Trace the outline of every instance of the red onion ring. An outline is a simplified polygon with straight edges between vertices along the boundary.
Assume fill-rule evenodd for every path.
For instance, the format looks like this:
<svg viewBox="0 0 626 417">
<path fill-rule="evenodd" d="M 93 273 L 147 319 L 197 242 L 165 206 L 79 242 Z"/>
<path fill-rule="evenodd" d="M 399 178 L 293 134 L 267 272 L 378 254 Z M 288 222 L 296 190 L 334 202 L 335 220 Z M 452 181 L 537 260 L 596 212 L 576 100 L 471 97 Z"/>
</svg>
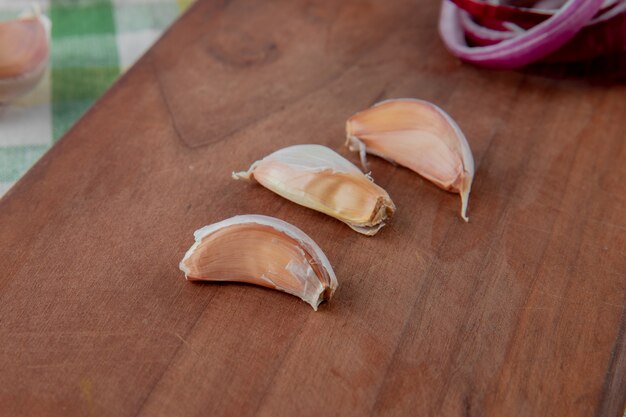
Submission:
<svg viewBox="0 0 626 417">
<path fill-rule="evenodd" d="M 604 4 L 602 10 L 564 46 L 545 59 L 550 62 L 570 62 L 594 58 L 606 54 L 619 52 L 625 49 L 626 45 L 626 1 L 614 0 Z M 473 45 L 483 46 L 492 45 L 513 37 L 518 33 L 512 30 L 495 30 L 482 26 L 474 21 L 468 12 L 462 11 L 460 15 L 460 21 L 466 37 Z"/>
<path fill-rule="evenodd" d="M 470 14 L 464 11 L 461 11 L 459 17 L 461 26 L 467 38 L 473 45 L 484 46 L 496 44 L 504 40 L 514 37 L 516 33 L 510 30 L 496 30 L 477 24 Z"/>
<path fill-rule="evenodd" d="M 483 26 L 493 29 L 500 30 L 503 22 L 508 21 L 524 28 L 529 28 L 545 20 L 555 14 L 561 5 L 549 4 L 543 5 L 550 1 L 537 1 L 536 8 L 511 6 L 507 5 L 487 3 L 488 0 L 450 0 L 471 15 L 476 22 Z M 602 14 L 610 10 L 614 6 L 622 2 L 622 0 L 604 0 L 598 15 Z"/>
<path fill-rule="evenodd" d="M 590 23 L 579 32 L 575 36 L 572 40 L 549 56 L 545 58 L 545 62 L 572 62 L 593 59 L 603 55 L 614 54 L 626 51 L 626 1 L 607 13 L 593 19 Z"/>
<path fill-rule="evenodd" d="M 555 51 L 575 36 L 578 31 L 593 18 L 603 5 L 604 0 L 568 0 L 553 16 L 524 32 L 493 45 L 472 47 L 467 44 L 461 26 L 459 8 L 447 0 L 443 0 L 439 23 L 439 32 L 446 46 L 452 54 L 466 61 L 479 65 L 493 68 L 508 69 L 518 68 L 545 57 Z"/>
<path fill-rule="evenodd" d="M 604 7 L 587 25 L 592 25 L 606 21 L 626 11 L 626 1 L 622 0 L 615 0 L 610 2 L 609 6 Z"/>
<path fill-rule="evenodd" d="M 553 15 L 555 11 L 553 10 L 518 7 L 496 4 L 487 3 L 480 0 L 450 0 L 459 7 L 463 9 L 476 18 L 486 19 L 500 21 L 508 21 L 520 24 L 534 25 L 540 23 Z"/>
</svg>

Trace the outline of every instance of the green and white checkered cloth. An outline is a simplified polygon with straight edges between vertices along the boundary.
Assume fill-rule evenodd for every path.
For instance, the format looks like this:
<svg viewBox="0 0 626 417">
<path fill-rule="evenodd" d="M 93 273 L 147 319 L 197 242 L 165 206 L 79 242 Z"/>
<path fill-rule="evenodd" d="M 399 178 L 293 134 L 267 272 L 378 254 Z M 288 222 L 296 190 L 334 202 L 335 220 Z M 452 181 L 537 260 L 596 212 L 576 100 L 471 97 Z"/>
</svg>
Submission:
<svg viewBox="0 0 626 417">
<path fill-rule="evenodd" d="M 50 66 L 42 81 L 35 90 L 10 104 L 0 108 L 0 196 L 32 166 L 46 150 L 50 148 L 118 77 L 123 71 L 134 63 L 193 0 L 37 0 L 41 9 L 52 20 L 52 40 Z M 15 18 L 21 13 L 30 9 L 33 0 L 0 0 L 0 20 Z"/>
</svg>

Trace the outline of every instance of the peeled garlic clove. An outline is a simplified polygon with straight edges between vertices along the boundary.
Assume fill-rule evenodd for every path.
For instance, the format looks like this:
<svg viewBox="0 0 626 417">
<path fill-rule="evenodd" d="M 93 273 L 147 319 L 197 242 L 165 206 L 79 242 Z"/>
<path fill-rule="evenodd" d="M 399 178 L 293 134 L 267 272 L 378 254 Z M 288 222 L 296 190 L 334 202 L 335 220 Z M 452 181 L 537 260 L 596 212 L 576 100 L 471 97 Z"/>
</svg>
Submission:
<svg viewBox="0 0 626 417">
<path fill-rule="evenodd" d="M 423 176 L 445 190 L 461 194 L 462 203 L 461 215 L 465 222 L 469 220 L 466 214 L 474 172 L 474 162 L 468 142 L 459 127 L 449 115 L 432 103 L 415 99 L 394 99 L 381 102 L 368 109 L 354 115 L 347 122 L 347 145 L 351 151 L 360 151 L 362 164 L 366 167 L 365 152 L 376 155 L 406 167 Z"/>
<path fill-rule="evenodd" d="M 319 145 L 296 145 L 279 150 L 256 162 L 246 172 L 232 173 L 234 179 L 248 179 L 253 178 L 265 187 L 291 201 L 324 213 L 342 221 L 359 233 L 373 236 L 383 226 L 386 219 L 391 217 L 395 210 L 395 206 L 386 191 L 375 184 L 353 164 L 329 148 Z"/>
<path fill-rule="evenodd" d="M 233 217 L 217 223 L 203 227 L 195 232 L 195 244 L 189 249 L 180 263 L 180 267 L 188 280 L 221 281 L 233 281 L 254 284 L 282 291 L 299 297 L 313 307 L 316 311 L 321 302 L 330 299 L 338 286 L 337 279 L 328 259 L 317 244 L 306 234 L 291 224 L 275 218 L 261 215 L 244 215 Z"/>
<path fill-rule="evenodd" d="M 49 57 L 50 29 L 51 25 L 49 19 L 36 10 L 31 14 L 16 19 L 0 23 L 0 103 L 7 102 L 33 89 L 39 81 L 45 72 Z"/>
</svg>

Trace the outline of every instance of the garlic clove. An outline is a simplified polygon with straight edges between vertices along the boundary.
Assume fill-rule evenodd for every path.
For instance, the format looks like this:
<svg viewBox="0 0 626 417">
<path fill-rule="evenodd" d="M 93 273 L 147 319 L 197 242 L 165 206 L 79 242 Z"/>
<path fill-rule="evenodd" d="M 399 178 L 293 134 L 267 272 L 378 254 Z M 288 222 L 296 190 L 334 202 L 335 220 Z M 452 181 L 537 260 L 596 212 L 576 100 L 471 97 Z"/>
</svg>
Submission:
<svg viewBox="0 0 626 417">
<path fill-rule="evenodd" d="M 247 172 L 232 173 L 233 179 L 249 179 L 253 178 L 265 187 L 291 201 L 334 217 L 350 226 L 355 231 L 370 236 L 375 234 L 385 225 L 385 221 L 393 215 L 395 207 L 387 192 L 376 184 L 353 164 L 326 146 L 311 145 L 296 145 L 281 149 L 254 163 Z"/>
<path fill-rule="evenodd" d="M 359 151 L 363 166 L 367 166 L 365 154 L 370 153 L 407 167 L 434 183 L 442 189 L 460 194 L 462 202 L 461 217 L 468 222 L 467 211 L 468 203 L 474 172 L 474 161 L 468 142 L 456 122 L 440 108 L 433 104 L 422 100 L 412 99 L 393 99 L 377 103 L 372 107 L 356 114 L 349 119 L 346 124 L 347 138 L 347 145 L 351 151 Z"/>
<path fill-rule="evenodd" d="M 48 64 L 50 48 L 50 32 L 51 24 L 48 18 L 35 9 L 34 12 L 13 20 L 0 22 L 0 103 L 7 102 L 29 91 L 35 87 L 44 74 Z"/>
<path fill-rule="evenodd" d="M 233 281 L 254 284 L 282 291 L 299 297 L 313 307 L 316 312 L 320 303 L 330 299 L 338 286 L 337 279 L 328 259 L 318 245 L 306 234 L 291 224 L 275 218 L 261 215 L 240 215 L 201 228 L 194 233 L 195 243 L 187 252 L 179 265 L 188 280 L 219 281 Z"/>
</svg>

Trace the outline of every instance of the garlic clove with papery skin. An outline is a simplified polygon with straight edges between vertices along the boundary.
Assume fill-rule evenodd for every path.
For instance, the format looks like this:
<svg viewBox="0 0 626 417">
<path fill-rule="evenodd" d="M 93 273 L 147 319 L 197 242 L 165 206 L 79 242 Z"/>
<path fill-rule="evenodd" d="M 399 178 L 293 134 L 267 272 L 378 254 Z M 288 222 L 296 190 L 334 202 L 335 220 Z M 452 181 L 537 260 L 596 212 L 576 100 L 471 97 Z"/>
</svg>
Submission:
<svg viewBox="0 0 626 417">
<path fill-rule="evenodd" d="M 376 155 L 410 169 L 434 183 L 442 189 L 460 194 L 462 202 L 461 217 L 468 222 L 467 211 L 469 196 L 474 175 L 474 161 L 470 147 L 460 128 L 450 116 L 434 104 L 419 99 L 391 99 L 376 104 L 370 108 L 355 114 L 346 123 L 347 140 L 346 144 L 350 150 L 359 152 L 363 166 L 367 169 L 366 153 Z"/>
<path fill-rule="evenodd" d="M 375 234 L 385 225 L 385 221 L 393 215 L 395 206 L 387 192 L 376 184 L 353 164 L 329 148 L 321 145 L 308 144 L 291 146 L 279 150 L 252 164 L 249 170 L 232 174 L 234 179 L 254 179 L 268 189 L 293 202 L 329 215 L 347 224 L 355 231 L 370 236 Z"/>
<path fill-rule="evenodd" d="M 338 286 L 337 279 L 328 259 L 320 248 L 308 235 L 289 223 L 272 217 L 260 215 L 243 215 L 233 217 L 197 230 L 194 234 L 196 243 L 187 251 L 179 266 L 188 280 L 215 281 L 234 281 L 258 285 L 282 291 L 299 297 L 317 310 L 321 302 L 330 300 Z"/>
<path fill-rule="evenodd" d="M 43 76 L 48 65 L 50 50 L 50 32 L 51 24 L 48 18 L 36 9 L 31 13 L 25 14 L 17 19 L 0 22 L 0 104 L 5 103 L 33 89 Z"/>
</svg>

